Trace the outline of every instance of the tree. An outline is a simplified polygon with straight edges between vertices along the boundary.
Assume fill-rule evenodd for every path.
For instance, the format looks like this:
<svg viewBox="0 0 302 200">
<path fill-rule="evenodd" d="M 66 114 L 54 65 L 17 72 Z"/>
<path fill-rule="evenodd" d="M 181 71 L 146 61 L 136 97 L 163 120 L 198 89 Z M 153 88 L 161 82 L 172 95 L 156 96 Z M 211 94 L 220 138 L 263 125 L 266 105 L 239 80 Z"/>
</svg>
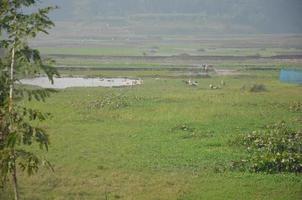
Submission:
<svg viewBox="0 0 302 200">
<path fill-rule="evenodd" d="M 42 32 L 47 34 L 47 30 L 54 26 L 53 22 L 49 19 L 48 13 L 56 7 L 37 8 L 37 12 L 29 13 L 33 6 L 37 5 L 37 0 L 0 0 L 0 48 L 4 49 L 5 55 L 0 60 L 0 174 L 2 185 L 5 185 L 10 174 L 12 180 L 15 199 L 19 200 L 19 195 L 17 173 L 18 169 L 25 171 L 30 175 L 36 172 L 41 164 L 46 164 L 50 166 L 48 162 L 29 151 L 24 148 L 35 143 L 39 144 L 40 148 L 48 150 L 49 140 L 47 133 L 40 127 L 34 126 L 34 122 L 46 120 L 49 114 L 45 114 L 37 110 L 27 108 L 17 103 L 26 97 L 28 100 L 35 99 L 39 101 L 44 100 L 53 90 L 30 90 L 20 84 L 16 84 L 18 81 L 18 77 L 30 74 L 34 75 L 41 72 L 45 72 L 51 82 L 53 80 L 53 76 L 58 74 L 56 70 L 50 65 L 52 62 L 41 57 L 38 50 L 32 49 L 28 46 L 28 40 L 36 37 L 38 33 Z"/>
</svg>

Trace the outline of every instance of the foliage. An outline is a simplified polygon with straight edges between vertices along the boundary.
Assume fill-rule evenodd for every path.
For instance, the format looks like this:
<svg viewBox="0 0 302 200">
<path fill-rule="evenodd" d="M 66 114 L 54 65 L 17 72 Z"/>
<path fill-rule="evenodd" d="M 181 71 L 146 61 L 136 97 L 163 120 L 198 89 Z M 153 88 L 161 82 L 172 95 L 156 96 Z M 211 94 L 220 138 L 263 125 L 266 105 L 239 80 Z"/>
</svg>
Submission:
<svg viewBox="0 0 302 200">
<path fill-rule="evenodd" d="M 262 130 L 258 131 L 254 131 L 247 135 L 239 138 L 239 142 L 244 146 L 250 155 L 248 159 L 233 163 L 233 167 L 238 167 L 242 168 L 244 167 L 253 172 L 265 172 L 269 173 L 284 172 L 289 172 L 302 173 L 302 131 L 296 131 L 292 130 L 283 122 L 269 126 L 267 126 Z"/>
<path fill-rule="evenodd" d="M 2 113 L 2 109 L 0 112 L 2 117 L 0 129 L 1 133 L 9 132 L 9 134 L 5 134 L 1 146 L 0 156 L 1 170 L 0 170 L 3 181 L 6 179 L 8 172 L 11 172 L 14 166 L 14 162 L 11 161 L 12 158 L 18 159 L 17 163 L 23 171 L 27 171 L 29 175 L 30 175 L 37 171 L 38 167 L 42 162 L 37 156 L 30 152 L 26 151 L 21 148 L 21 145 L 26 145 L 28 146 L 35 142 L 39 144 L 41 149 L 45 149 L 48 150 L 49 140 L 48 136 L 45 131 L 41 128 L 32 125 L 32 122 L 37 121 L 43 121 L 47 119 L 49 115 L 48 113 L 44 114 L 36 110 L 30 109 L 23 107 L 16 107 L 12 113 Z M 10 128 L 13 124 L 13 129 Z"/>
<path fill-rule="evenodd" d="M 20 169 L 27 172 L 30 175 L 36 172 L 41 164 L 49 164 L 49 163 L 28 150 L 25 150 L 24 146 L 29 146 L 36 142 L 42 149 L 48 150 L 49 140 L 48 136 L 43 128 L 33 125 L 37 122 L 46 120 L 49 114 L 45 114 L 39 111 L 20 106 L 17 102 L 21 101 L 25 96 L 29 100 L 34 99 L 42 102 L 46 98 L 52 90 L 29 90 L 18 83 L 18 76 L 33 75 L 43 72 L 47 75 L 50 81 L 53 81 L 53 76 L 58 74 L 56 70 L 51 65 L 53 61 L 42 58 L 38 50 L 32 49 L 28 46 L 28 40 L 36 37 L 39 32 L 47 33 L 47 29 L 51 28 L 54 25 L 47 15 L 54 7 L 40 8 L 37 12 L 28 14 L 22 11 L 24 9 L 36 5 L 36 0 L 0 0 L 0 31 L 1 35 L 5 32 L 5 36 L 1 37 L 0 44 L 0 48 L 4 48 L 6 53 L 0 61 L 0 142 L 0 178 L 4 184 L 11 173 L 13 181 L 15 194 L 15 199 L 18 199 L 18 188 L 16 171 Z"/>
</svg>

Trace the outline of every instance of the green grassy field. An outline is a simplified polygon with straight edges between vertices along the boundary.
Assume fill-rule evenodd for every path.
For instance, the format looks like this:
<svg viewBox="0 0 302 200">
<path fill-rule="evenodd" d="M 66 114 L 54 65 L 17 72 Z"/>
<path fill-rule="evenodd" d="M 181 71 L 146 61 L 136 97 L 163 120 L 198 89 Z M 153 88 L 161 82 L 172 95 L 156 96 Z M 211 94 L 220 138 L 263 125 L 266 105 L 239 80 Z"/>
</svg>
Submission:
<svg viewBox="0 0 302 200">
<path fill-rule="evenodd" d="M 130 68 L 157 68 L 159 69 L 173 67 L 189 67 L 207 63 L 216 66 L 214 67 L 240 68 L 248 66 L 263 67 L 273 67 L 277 68 L 284 67 L 302 67 L 300 56 L 302 52 L 301 39 L 301 35 L 240 35 L 208 36 L 204 35 L 198 36 L 166 36 L 150 37 L 133 35 L 133 39 L 131 36 L 116 36 L 114 40 L 106 36 L 91 33 L 91 40 L 88 36 L 81 38 L 75 38 L 68 40 L 65 35 L 60 37 L 59 36 L 45 40 L 39 40 L 34 43 L 44 56 L 49 56 L 55 59 L 59 67 L 72 67 L 115 68 L 119 68 L 123 69 Z M 280 55 L 285 56 L 290 56 L 299 55 L 296 57 L 279 59 L 270 57 Z M 230 58 L 217 58 L 212 56 L 224 56 Z M 184 60 L 185 55 L 189 56 Z"/>
<path fill-rule="evenodd" d="M 268 124 L 283 120 L 295 128 L 302 128 L 301 124 L 302 118 L 301 113 L 292 113 L 289 108 L 292 102 L 302 101 L 302 87 L 278 82 L 278 72 L 252 72 L 241 76 L 215 77 L 204 79 L 196 79 L 199 83 L 199 87 L 190 87 L 183 82 L 184 78 L 165 78 L 166 72 L 145 72 L 124 72 L 126 76 L 162 75 L 161 79 L 145 78 L 143 85 L 130 88 L 69 88 L 52 95 L 45 103 L 31 102 L 26 104 L 31 107 L 38 108 L 43 111 L 52 113 L 53 118 L 42 124 L 49 132 L 51 139 L 51 147 L 46 157 L 54 165 L 55 173 L 43 169 L 31 177 L 20 175 L 21 196 L 25 199 L 31 200 L 40 199 L 166 199 L 180 199 L 185 200 L 194 199 L 281 199 L 300 199 L 302 195 L 302 175 L 288 174 L 257 174 L 229 170 L 230 162 L 246 157 L 246 152 L 240 147 L 231 143 L 239 134 L 244 134 Z M 242 86 L 255 83 L 265 84 L 267 92 L 255 93 L 240 90 Z M 218 90 L 209 90 L 209 84 L 218 85 L 223 79 L 227 85 Z M 111 102 L 103 107 L 98 105 L 105 96 L 112 96 Z M 121 72 L 106 72 L 99 72 L 101 76 L 120 76 Z M 92 75 L 88 72 L 74 72 L 81 74 Z M 188 128 L 188 130 L 181 129 L 182 125 Z"/>
<path fill-rule="evenodd" d="M 103 27 L 104 24 L 77 24 L 78 32 L 69 31 L 74 28 L 75 24 L 66 22 L 67 23 L 58 23 L 50 36 L 40 38 L 33 41 L 33 45 L 39 49 L 42 54 L 55 54 L 109 56 L 140 56 L 144 55 L 153 56 L 166 56 L 183 54 L 209 56 L 262 56 L 266 57 L 278 55 L 300 55 L 302 52 L 301 34 L 215 34 L 208 34 L 202 31 L 197 33 L 191 30 L 184 34 L 175 34 L 175 30 L 168 34 L 152 34 L 152 30 L 157 29 L 166 29 L 160 26 L 158 27 L 148 24 L 143 25 L 149 27 L 146 29 L 140 26 L 137 26 L 143 30 L 135 31 L 132 26 L 124 29 L 115 28 L 102 32 L 96 30 L 95 27 Z M 183 24 L 186 30 L 188 24 Z M 130 29 L 128 33 L 124 31 Z M 158 22 L 161 25 L 167 26 Z M 195 26 L 190 24 L 189 26 Z"/>
<path fill-rule="evenodd" d="M 129 88 L 70 88 L 54 94 L 44 102 L 22 102 L 28 106 L 52 113 L 52 118 L 40 125 L 47 129 L 52 142 L 48 153 L 38 151 L 38 146 L 31 149 L 47 158 L 54 165 L 55 173 L 42 168 L 39 173 L 31 177 L 19 173 L 22 199 L 28 200 L 53 199 L 60 200 L 139 199 L 167 199 L 192 200 L 207 199 L 294 200 L 302 199 L 302 176 L 294 174 L 271 174 L 243 172 L 230 169 L 231 162 L 245 158 L 247 154 L 242 147 L 232 143 L 240 135 L 259 129 L 268 124 L 285 121 L 294 129 L 302 129 L 302 112 L 291 112 L 290 107 L 293 102 L 302 102 L 302 86 L 281 83 L 278 79 L 278 68 L 302 68 L 301 59 L 234 59 L 226 60 L 213 58 L 189 59 L 179 57 L 156 59 L 151 56 L 168 56 L 181 54 L 215 56 L 252 56 L 301 55 L 301 35 L 248 35 L 208 36 L 190 35 L 166 36 L 128 35 L 121 31 L 103 35 L 86 29 L 72 33 L 69 28 L 64 31 L 68 24 L 59 24 L 58 31 L 53 34 L 54 38 L 42 39 L 35 44 L 43 55 L 54 57 L 62 76 L 107 77 L 126 77 L 143 78 L 145 84 Z M 237 69 L 242 75 L 222 76 L 213 76 L 209 78 L 190 77 L 191 68 L 205 63 L 214 65 L 216 69 Z M 242 90 L 243 85 L 262 84 L 268 89 L 264 92 L 254 93 Z M 191 78 L 199 82 L 198 87 L 190 87 L 183 82 Z M 0 191 L 0 199 L 10 199 L 13 191 Z M 219 85 L 223 79 L 226 84 L 220 90 L 210 90 L 209 85 Z M 102 107 L 104 98 L 110 100 Z M 154 48 L 157 52 L 149 52 Z M 168 68 L 183 68 L 174 70 Z M 269 68 L 276 70 L 263 70 Z"/>
<path fill-rule="evenodd" d="M 61 48 L 55 47 L 42 47 L 38 49 L 44 54 L 59 54 L 80 55 L 84 55 L 119 56 L 140 56 L 144 55 L 161 56 L 167 56 L 185 54 L 193 55 L 210 56 L 234 56 L 232 55 L 241 56 L 262 56 L 267 57 L 271 56 L 282 55 L 301 54 L 302 50 L 294 48 L 242 48 L 224 48 L 226 47 L 219 48 L 203 47 L 202 44 L 188 45 L 164 45 L 166 46 L 155 45 L 156 50 L 152 52 L 153 46 L 147 47 L 145 43 L 140 46 L 134 46 L 128 45 L 101 47 L 98 48 L 94 47 L 74 48 L 62 47 Z"/>
</svg>

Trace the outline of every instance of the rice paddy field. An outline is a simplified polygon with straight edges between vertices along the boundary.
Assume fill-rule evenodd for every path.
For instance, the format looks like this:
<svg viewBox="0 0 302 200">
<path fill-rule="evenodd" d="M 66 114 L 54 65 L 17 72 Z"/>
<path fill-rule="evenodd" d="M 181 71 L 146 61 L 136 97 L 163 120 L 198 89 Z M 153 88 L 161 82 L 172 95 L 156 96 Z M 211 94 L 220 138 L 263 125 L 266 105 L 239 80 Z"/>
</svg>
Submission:
<svg viewBox="0 0 302 200">
<path fill-rule="evenodd" d="M 52 145 L 47 153 L 39 151 L 37 146 L 31 149 L 46 157 L 53 164 L 54 172 L 43 168 L 36 174 L 30 177 L 24 174 L 19 174 L 21 195 L 25 200 L 52 199 L 60 200 L 71 199 L 99 200 L 104 199 L 169 199 L 189 200 L 204 199 L 297 200 L 302 198 L 302 178 L 300 174 L 289 173 L 271 174 L 234 170 L 230 167 L 232 162 L 248 157 L 244 148 L 234 143 L 237 137 L 262 128 L 266 125 L 284 121 L 294 129 L 302 129 L 302 112 L 292 112 L 290 106 L 297 102 L 302 102 L 302 89 L 301 85 L 283 83 L 279 81 L 279 68 L 301 68 L 301 57 L 271 58 L 276 55 L 301 55 L 297 46 L 301 41 L 299 36 L 297 42 L 288 49 L 282 46 L 271 50 L 268 44 L 267 49 L 244 51 L 237 49 L 220 48 L 213 53 L 208 52 L 207 57 L 173 56 L 171 55 L 186 53 L 191 55 L 192 47 L 180 44 L 184 50 L 189 47 L 189 51 L 164 49 L 155 54 L 163 57 L 155 58 L 149 55 L 142 55 L 143 50 L 133 48 L 116 50 L 117 47 L 95 49 L 95 47 L 57 49 L 37 43 L 42 53 L 56 59 L 61 76 L 105 77 L 119 77 L 142 78 L 144 83 L 138 86 L 115 88 L 71 88 L 59 90 L 44 102 L 19 102 L 30 107 L 51 113 L 52 117 L 39 125 L 48 131 Z M 216 69 L 232 70 L 230 74 L 220 75 L 212 72 L 207 77 L 195 75 L 200 70 L 198 66 L 205 63 L 213 64 Z M 264 85 L 265 91 L 253 92 L 246 88 L 255 84 Z M 252 56 L 260 53 L 261 58 L 257 57 L 238 58 L 228 57 L 218 58 L 210 56 Z M 11 191 L 3 191 L 0 195 L 0 199 L 11 199 Z M 199 83 L 195 87 L 185 84 L 190 79 Z M 285 37 L 285 44 L 292 37 Z M 210 85 L 220 87 L 211 90 Z M 246 40 L 251 42 L 256 38 Z M 201 56 L 205 51 L 199 51 Z"/>
</svg>

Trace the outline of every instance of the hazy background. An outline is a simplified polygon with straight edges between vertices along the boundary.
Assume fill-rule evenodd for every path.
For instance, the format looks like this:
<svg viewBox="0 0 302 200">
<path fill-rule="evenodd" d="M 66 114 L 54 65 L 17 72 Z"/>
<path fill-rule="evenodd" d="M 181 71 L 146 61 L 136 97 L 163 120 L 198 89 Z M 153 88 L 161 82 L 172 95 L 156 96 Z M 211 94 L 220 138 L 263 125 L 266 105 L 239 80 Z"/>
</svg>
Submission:
<svg viewBox="0 0 302 200">
<path fill-rule="evenodd" d="M 122 56 L 160 56 L 183 55 L 211 56 L 215 55 L 250 56 L 300 55 L 302 51 L 302 0 L 43 0 L 40 6 L 57 5 L 61 7 L 51 13 L 51 17 L 55 22 L 56 26 L 50 31 L 50 35 L 46 36 L 42 34 L 32 44 L 44 54 L 51 55 L 58 54 Z M 118 61 L 122 63 L 127 61 Z"/>
<path fill-rule="evenodd" d="M 73 21 L 106 22 L 108 26 L 113 26 L 126 27 L 131 31 L 143 31 L 160 34 L 165 33 L 169 34 L 204 33 L 298 33 L 302 33 L 302 0 L 63 0 L 45 0 L 43 4 L 47 5 L 52 4 L 58 5 L 61 8 L 52 14 L 53 19 L 57 22 L 64 21 Z"/>
</svg>

